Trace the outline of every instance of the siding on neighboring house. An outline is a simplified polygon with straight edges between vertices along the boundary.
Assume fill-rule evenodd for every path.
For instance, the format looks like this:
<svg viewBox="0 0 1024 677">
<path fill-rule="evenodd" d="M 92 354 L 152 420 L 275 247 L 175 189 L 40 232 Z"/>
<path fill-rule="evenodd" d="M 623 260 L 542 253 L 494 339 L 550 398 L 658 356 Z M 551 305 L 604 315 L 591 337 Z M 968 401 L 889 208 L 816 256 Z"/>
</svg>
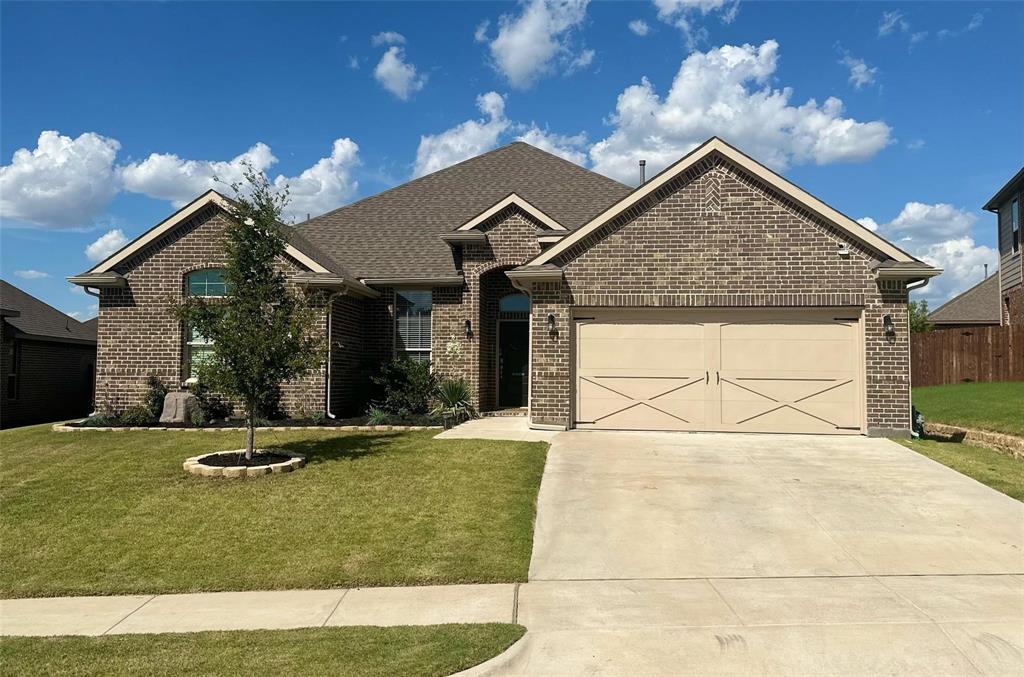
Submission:
<svg viewBox="0 0 1024 677">
<path fill-rule="evenodd" d="M 92 412 L 92 393 L 96 354 L 96 345 L 71 343 L 15 337 L 11 328 L 5 325 L 0 353 L 0 428 L 5 428 L 82 417 Z M 17 375 L 17 392 L 13 398 L 7 388 L 13 365 L 11 361 L 14 356 L 18 356 Z"/>
</svg>

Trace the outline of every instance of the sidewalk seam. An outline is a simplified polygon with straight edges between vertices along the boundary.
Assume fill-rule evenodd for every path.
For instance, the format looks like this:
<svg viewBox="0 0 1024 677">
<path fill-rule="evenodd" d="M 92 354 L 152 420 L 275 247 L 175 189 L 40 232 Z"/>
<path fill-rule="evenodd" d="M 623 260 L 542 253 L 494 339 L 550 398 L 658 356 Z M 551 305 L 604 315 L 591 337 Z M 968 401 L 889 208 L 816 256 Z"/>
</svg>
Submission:
<svg viewBox="0 0 1024 677">
<path fill-rule="evenodd" d="M 519 592 L 521 583 L 518 582 L 514 584 L 513 597 L 512 620 L 513 625 L 518 623 Z"/>
<path fill-rule="evenodd" d="M 137 607 L 117 621 L 103 632 L 100 636 L 106 636 L 122 623 L 129 618 L 135 613 L 141 609 L 154 599 L 159 596 L 155 594 L 150 596 Z"/>
<path fill-rule="evenodd" d="M 325 618 L 323 622 L 320 625 L 320 627 L 325 627 L 328 622 L 333 616 L 337 611 L 340 605 L 347 595 L 350 589 L 343 589 L 342 593 L 338 600 L 330 612 Z"/>
</svg>

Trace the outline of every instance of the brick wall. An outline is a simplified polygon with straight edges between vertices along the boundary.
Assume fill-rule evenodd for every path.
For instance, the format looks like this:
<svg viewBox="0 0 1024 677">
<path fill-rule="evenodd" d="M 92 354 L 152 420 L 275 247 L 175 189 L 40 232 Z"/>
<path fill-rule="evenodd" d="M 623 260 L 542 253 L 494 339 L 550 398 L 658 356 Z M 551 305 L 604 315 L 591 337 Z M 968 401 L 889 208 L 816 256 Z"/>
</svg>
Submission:
<svg viewBox="0 0 1024 677">
<path fill-rule="evenodd" d="M 330 385 L 330 413 L 338 417 L 354 416 L 363 413 L 365 409 L 369 372 L 365 367 L 364 325 L 365 303 L 348 296 L 338 296 L 333 300 L 330 331 L 330 356 L 331 360 Z"/>
<path fill-rule="evenodd" d="M 170 312 L 172 305 L 184 296 L 186 274 L 197 269 L 224 267 L 223 232 L 227 222 L 221 210 L 211 206 L 198 212 L 188 221 L 148 246 L 115 269 L 127 278 L 126 288 L 101 290 L 99 305 L 96 399 L 98 405 L 120 411 L 143 400 L 147 375 L 154 374 L 171 387 L 180 387 L 187 377 L 184 371 L 184 329 Z M 309 413 L 323 410 L 325 405 L 326 369 L 324 364 L 300 380 L 282 385 L 282 406 L 288 414 Z M 311 303 L 320 309 L 315 330 L 324 336 L 326 332 L 325 296 L 310 296 Z M 301 271 L 298 265 L 287 258 L 279 263 L 287 276 Z"/>
<path fill-rule="evenodd" d="M 1024 325 L 1024 286 L 1019 285 L 1003 295 L 1002 304 L 1002 325 Z"/>
<path fill-rule="evenodd" d="M 762 183 L 717 159 L 709 159 L 670 183 L 620 217 L 571 248 L 556 261 L 565 268 L 562 284 L 534 286 L 534 375 L 531 413 L 535 422 L 570 425 L 569 394 L 571 348 L 568 335 L 570 306 L 675 306 L 679 307 L 754 306 L 863 306 L 866 325 L 868 428 L 905 430 L 909 428 L 909 365 L 906 290 L 902 283 L 880 290 L 872 272 L 873 255 L 857 242 Z M 887 340 L 881 328 L 883 315 L 891 314 L 898 330 L 894 341 Z M 546 315 L 555 313 L 559 334 L 548 337 Z M 845 258 L 837 254 L 838 244 L 847 243 L 851 253 Z"/>
<path fill-rule="evenodd" d="M 0 428 L 63 420 L 85 416 L 92 411 L 92 388 L 96 354 L 94 345 L 14 339 L 10 327 L 3 325 L 4 335 L 0 352 Z M 11 367 L 12 347 L 17 343 L 19 355 L 17 397 L 10 398 L 7 387 Z"/>
</svg>

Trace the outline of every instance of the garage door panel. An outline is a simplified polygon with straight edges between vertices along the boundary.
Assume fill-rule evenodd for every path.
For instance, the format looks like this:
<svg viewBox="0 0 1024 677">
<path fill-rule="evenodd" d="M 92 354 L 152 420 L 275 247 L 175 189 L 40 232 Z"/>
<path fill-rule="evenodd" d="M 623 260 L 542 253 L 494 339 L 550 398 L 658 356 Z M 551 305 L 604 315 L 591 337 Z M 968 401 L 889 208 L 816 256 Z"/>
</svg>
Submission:
<svg viewBox="0 0 1024 677">
<path fill-rule="evenodd" d="M 617 429 L 712 430 L 775 432 L 850 433 L 860 429 L 862 419 L 862 347 L 859 321 L 835 321 L 835 308 L 824 311 L 788 309 L 673 311 L 668 310 L 602 312 L 577 325 L 577 422 L 586 427 Z M 642 321 L 645 312 L 659 321 Z"/>
</svg>

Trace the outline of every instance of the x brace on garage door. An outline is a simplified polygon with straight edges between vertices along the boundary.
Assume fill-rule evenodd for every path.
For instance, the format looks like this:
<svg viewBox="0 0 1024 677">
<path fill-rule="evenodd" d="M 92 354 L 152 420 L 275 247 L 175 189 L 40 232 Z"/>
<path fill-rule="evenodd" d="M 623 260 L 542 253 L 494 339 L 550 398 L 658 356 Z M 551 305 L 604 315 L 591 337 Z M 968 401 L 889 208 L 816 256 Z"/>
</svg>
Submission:
<svg viewBox="0 0 1024 677">
<path fill-rule="evenodd" d="M 861 433 L 863 428 L 863 343 L 859 309 L 736 309 L 716 311 L 578 309 L 575 330 L 576 365 L 575 422 L 578 428 L 823 433 L 840 434 Z"/>
</svg>

